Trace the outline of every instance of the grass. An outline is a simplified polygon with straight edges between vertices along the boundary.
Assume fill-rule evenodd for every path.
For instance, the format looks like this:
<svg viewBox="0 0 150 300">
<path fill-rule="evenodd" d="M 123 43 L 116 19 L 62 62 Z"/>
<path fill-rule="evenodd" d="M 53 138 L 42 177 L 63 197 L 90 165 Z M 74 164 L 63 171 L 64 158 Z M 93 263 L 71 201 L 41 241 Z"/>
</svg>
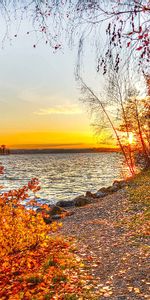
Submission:
<svg viewBox="0 0 150 300">
<path fill-rule="evenodd" d="M 126 220 L 126 225 L 129 229 L 133 231 L 134 234 L 133 234 L 135 238 L 142 238 L 146 240 L 149 235 L 150 229 L 150 221 L 149 223 L 150 215 L 150 170 L 146 170 L 148 171 L 144 171 L 137 175 L 135 177 L 131 182 L 127 188 L 128 193 L 129 197 L 129 205 L 128 209 L 129 215 L 128 220 Z"/>
<path fill-rule="evenodd" d="M 130 200 L 131 202 L 134 206 L 135 207 L 139 209 L 146 210 L 146 212 L 149 208 L 150 200 L 150 170 L 148 170 L 142 172 L 136 176 L 135 177 L 133 183 L 129 188 Z"/>
</svg>

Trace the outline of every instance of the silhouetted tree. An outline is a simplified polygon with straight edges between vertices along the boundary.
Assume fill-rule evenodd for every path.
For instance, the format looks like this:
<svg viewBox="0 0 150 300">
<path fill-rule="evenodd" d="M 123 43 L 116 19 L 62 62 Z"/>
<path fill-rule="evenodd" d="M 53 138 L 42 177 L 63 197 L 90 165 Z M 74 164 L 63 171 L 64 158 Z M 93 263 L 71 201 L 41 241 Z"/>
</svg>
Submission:
<svg viewBox="0 0 150 300">
<path fill-rule="evenodd" d="M 6 149 L 6 145 L 1 145 L 1 149 L 3 156 L 5 153 Z"/>
</svg>

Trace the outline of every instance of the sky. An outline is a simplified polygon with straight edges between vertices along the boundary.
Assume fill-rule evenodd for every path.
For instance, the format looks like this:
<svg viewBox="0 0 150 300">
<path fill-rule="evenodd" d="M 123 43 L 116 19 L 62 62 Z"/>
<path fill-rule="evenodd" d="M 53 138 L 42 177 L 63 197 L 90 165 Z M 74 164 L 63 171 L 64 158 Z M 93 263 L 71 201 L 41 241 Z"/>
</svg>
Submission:
<svg viewBox="0 0 150 300">
<path fill-rule="evenodd" d="M 74 148 L 99 147 L 98 141 L 102 146 L 110 145 L 109 140 L 106 144 L 106 136 L 104 132 L 99 138 L 95 137 L 90 122 L 90 118 L 86 108 L 79 100 L 80 96 L 80 90 L 74 75 L 77 48 L 71 50 L 65 44 L 65 49 L 55 52 L 42 42 L 33 48 L 34 42 L 34 36 L 25 34 L 28 30 L 28 24 L 24 22 L 21 30 L 16 37 L 12 34 L 13 38 L 11 43 L 7 39 L 0 49 L 0 144 L 5 144 L 12 148 L 43 148 L 47 147 L 66 148 Z M 91 76 L 93 67 L 93 75 L 94 73 L 94 68 L 90 60 L 91 55 L 89 52 L 88 57 L 89 64 L 88 65 L 87 80 L 90 78 L 92 86 L 95 81 L 95 75 Z M 1 31 L 1 40 L 3 35 L 3 31 Z"/>
</svg>

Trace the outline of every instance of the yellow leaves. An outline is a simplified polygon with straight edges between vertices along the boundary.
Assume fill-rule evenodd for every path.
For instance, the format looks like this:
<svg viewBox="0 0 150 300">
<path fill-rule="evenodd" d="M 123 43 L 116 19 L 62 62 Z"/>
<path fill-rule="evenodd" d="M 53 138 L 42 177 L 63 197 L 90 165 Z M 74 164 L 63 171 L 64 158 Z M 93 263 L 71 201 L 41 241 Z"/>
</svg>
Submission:
<svg viewBox="0 0 150 300">
<path fill-rule="evenodd" d="M 134 288 L 134 292 L 137 294 L 141 293 L 140 289 L 138 288 Z"/>
<path fill-rule="evenodd" d="M 79 265 L 81 268 L 84 267 L 84 263 L 80 263 L 80 265 Z"/>
<path fill-rule="evenodd" d="M 60 221 L 58 224 L 59 227 L 62 227 L 62 223 Z"/>
<path fill-rule="evenodd" d="M 70 241 L 66 241 L 61 237 L 57 237 L 55 233 L 63 224 L 55 222 L 50 225 L 48 225 L 44 222 L 42 214 L 38 214 L 32 209 L 28 209 L 21 203 L 26 199 L 30 205 L 34 206 L 38 205 L 35 200 L 28 201 L 28 190 L 36 192 L 39 188 L 37 179 L 33 179 L 28 185 L 17 190 L 13 190 L 6 193 L 1 194 L 0 201 L 0 244 L 1 262 L 0 285 L 0 299 L 6 300 L 39 299 L 37 300 L 50 299 L 57 299 L 62 300 L 64 296 L 69 294 L 76 295 L 79 300 L 84 299 L 81 294 L 82 289 L 80 280 L 81 272 L 83 280 L 83 269 L 84 265 L 81 261 L 81 259 L 77 259 L 76 255 L 71 252 L 72 248 Z M 88 285 L 88 279 L 84 279 L 84 284 L 87 290 L 91 288 Z M 45 204 L 44 209 L 49 208 Z"/>
<path fill-rule="evenodd" d="M 149 170 L 145 171 L 144 171 L 139 174 L 135 176 L 134 180 L 130 183 L 133 183 L 127 187 L 128 189 L 129 200 L 130 200 L 127 212 L 120 222 L 128 231 L 128 235 L 133 239 L 143 238 L 146 241 L 149 235 L 150 229 L 149 214 L 150 192 L 149 185 L 150 187 L 150 171 Z"/>
<path fill-rule="evenodd" d="M 133 290 L 133 287 L 130 287 L 129 285 L 128 290 L 130 292 L 134 291 Z"/>
<path fill-rule="evenodd" d="M 24 294 L 24 295 L 27 299 L 31 299 L 31 295 L 32 296 L 30 291 L 26 291 Z"/>
<path fill-rule="evenodd" d="M 109 292 L 105 292 L 103 295 L 104 297 L 108 297 L 112 295 L 112 291 L 107 291 Z"/>
<path fill-rule="evenodd" d="M 48 243 L 47 245 L 47 241 L 43 241 L 45 242 L 42 242 L 41 246 L 43 247 L 47 247 Z"/>
<path fill-rule="evenodd" d="M 139 288 L 131 286 L 129 286 L 128 289 L 129 292 L 134 292 L 136 294 L 140 294 L 141 292 Z"/>
<path fill-rule="evenodd" d="M 58 229 L 58 225 L 57 222 L 53 222 L 51 225 L 51 227 L 52 231 L 56 231 Z"/>
<path fill-rule="evenodd" d="M 9 267 L 10 265 L 8 261 L 4 261 L 2 265 L 3 268 L 5 269 Z"/>
<path fill-rule="evenodd" d="M 22 297 L 21 299 L 19 295 L 10 295 L 9 298 L 9 300 L 19 300 L 23 299 Z"/>
<path fill-rule="evenodd" d="M 119 270 L 119 274 L 125 274 L 127 270 Z"/>
<path fill-rule="evenodd" d="M 103 287 L 99 289 L 99 295 L 103 295 L 101 296 L 108 298 L 106 297 L 110 297 L 113 293 L 111 289 L 113 289 L 109 286 L 103 286 Z"/>
<path fill-rule="evenodd" d="M 19 295 L 19 299 L 22 300 L 24 297 L 24 292 L 20 292 Z"/>
<path fill-rule="evenodd" d="M 29 269 L 33 268 L 33 266 L 35 263 L 33 259 L 29 258 L 27 258 L 27 266 Z"/>
</svg>

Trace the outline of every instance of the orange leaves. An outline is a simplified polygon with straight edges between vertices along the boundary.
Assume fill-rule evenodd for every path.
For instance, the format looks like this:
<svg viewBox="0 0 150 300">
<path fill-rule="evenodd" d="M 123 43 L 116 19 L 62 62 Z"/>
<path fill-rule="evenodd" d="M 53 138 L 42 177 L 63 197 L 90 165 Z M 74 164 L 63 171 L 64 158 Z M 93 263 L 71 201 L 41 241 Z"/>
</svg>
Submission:
<svg viewBox="0 0 150 300">
<path fill-rule="evenodd" d="M 48 225 L 44 222 L 42 214 L 36 212 L 33 208 L 39 206 L 44 210 L 48 209 L 48 205 L 41 205 L 37 203 L 35 199 L 28 200 L 28 192 L 32 191 L 34 193 L 40 189 L 38 180 L 35 178 L 29 182 L 27 186 L 1 194 L 0 199 L 0 270 L 0 299 L 18 300 L 39 299 L 37 300 L 50 299 L 63 299 L 64 295 L 77 295 L 79 300 L 82 290 L 79 278 L 79 273 L 80 267 L 83 267 L 82 263 L 76 259 L 76 256 L 70 251 L 72 250 L 69 242 L 61 238 L 54 235 L 58 228 L 63 224 L 54 222 L 52 224 Z M 23 204 L 23 203 L 27 203 L 27 207 Z M 3 168 L 0 169 L 2 172 Z"/>
<path fill-rule="evenodd" d="M 70 251 L 70 244 L 62 239 L 55 237 L 54 238 L 50 238 L 48 243 L 44 246 L 39 247 L 33 251 L 28 250 L 15 254 L 6 257 L 6 262 L 3 262 L 1 271 L 0 280 L 0 299 L 31 299 L 32 297 L 36 299 L 43 299 L 47 295 L 51 294 L 51 299 L 55 299 L 56 294 L 58 299 L 63 299 L 63 294 L 75 293 L 77 294 L 81 292 L 81 288 L 78 276 L 77 270 L 77 266 L 76 257 Z"/>
<path fill-rule="evenodd" d="M 39 190 L 40 190 L 39 182 L 37 178 L 33 178 L 28 184 L 28 187 L 31 191 L 35 192 Z"/>
<path fill-rule="evenodd" d="M 4 173 L 4 167 L 2 166 L 0 166 L 0 175 Z"/>
</svg>

